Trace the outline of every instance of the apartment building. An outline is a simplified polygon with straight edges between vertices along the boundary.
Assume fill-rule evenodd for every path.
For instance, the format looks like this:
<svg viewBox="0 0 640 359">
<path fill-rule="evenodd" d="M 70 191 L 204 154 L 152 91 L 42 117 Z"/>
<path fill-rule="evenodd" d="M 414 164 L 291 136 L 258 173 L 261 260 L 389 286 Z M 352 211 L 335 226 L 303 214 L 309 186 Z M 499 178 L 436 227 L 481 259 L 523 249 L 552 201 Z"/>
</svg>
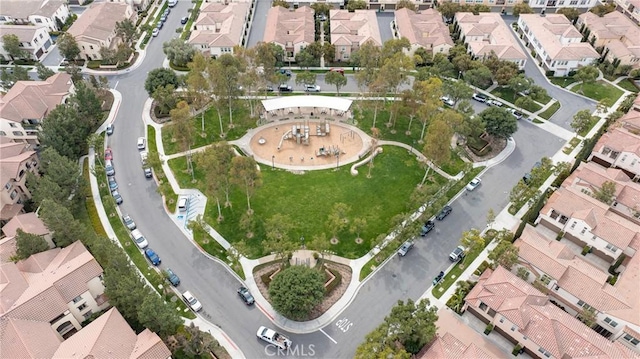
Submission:
<svg viewBox="0 0 640 359">
<path fill-rule="evenodd" d="M 629 358 L 637 356 L 632 350 L 617 341 L 611 342 L 591 329 L 556 305 L 544 294 L 511 272 L 500 266 L 494 270 L 487 269 L 480 277 L 476 285 L 465 298 L 464 309 L 476 316 L 486 323 L 493 325 L 493 330 L 502 335 L 527 354 L 535 358 L 582 358 L 586 357 L 611 358 Z"/>
<path fill-rule="evenodd" d="M 26 185 L 26 179 L 28 172 L 38 175 L 39 159 L 32 145 L 22 142 L 14 142 L 5 137 L 0 137 L 0 184 L 2 188 L 0 192 L 0 223 L 4 224 L 22 211 L 24 201 L 31 198 L 31 194 Z"/>
<path fill-rule="evenodd" d="M 534 57 L 549 75 L 556 76 L 567 76 L 580 67 L 589 65 L 600 56 L 590 44 L 581 42 L 582 35 L 563 14 L 547 14 L 543 16 L 539 14 L 520 14 L 518 21 L 518 33 L 523 39 L 527 48 L 533 52 Z"/>
<path fill-rule="evenodd" d="M 3 238 L 0 238 L 0 263 L 8 262 L 12 256 L 16 255 L 16 242 L 15 237 L 17 234 L 18 230 L 22 230 L 23 232 L 39 236 L 45 240 L 49 246 L 49 250 L 55 248 L 55 245 L 52 239 L 52 234 L 41 219 L 37 215 L 36 213 L 31 212 L 29 213 L 18 214 L 9 220 L 2 228 Z"/>
<path fill-rule="evenodd" d="M 526 55 L 522 50 L 506 24 L 499 13 L 479 13 L 478 15 L 468 12 L 460 12 L 455 15 L 454 19 L 455 27 L 460 30 L 461 40 L 468 45 L 468 50 L 471 55 L 477 58 L 484 58 L 488 56 L 493 52 L 501 60 L 510 61 L 516 63 L 519 69 L 523 70 L 527 59 Z"/>
<path fill-rule="evenodd" d="M 377 46 L 382 46 L 382 42 L 375 10 L 355 10 L 353 13 L 346 10 L 330 10 L 330 23 L 331 43 L 335 48 L 335 61 L 342 62 L 349 62 L 352 54 L 358 50 L 365 43 L 370 42 Z"/>
<path fill-rule="evenodd" d="M 63 73 L 58 73 L 43 81 L 17 81 L 14 85 L 4 96 L 0 97 L 0 137 L 5 137 L 16 142 L 25 142 L 34 145 L 38 144 L 37 136 L 39 125 L 48 114 L 52 110 L 58 105 L 63 103 L 73 93 L 75 88 L 69 74 Z"/>
<path fill-rule="evenodd" d="M 250 2 L 231 2 L 227 3 L 213 2 L 208 2 L 203 4 L 200 10 L 200 14 L 195 22 L 191 33 L 188 42 L 198 50 L 205 53 L 214 58 L 226 53 L 233 54 L 233 50 L 234 46 L 245 46 L 248 34 L 251 6 Z"/>
<path fill-rule="evenodd" d="M 53 44 L 52 40 L 49 34 L 49 29 L 43 25 L 35 26 L 13 25 L 0 25 L 0 34 L 3 36 L 7 34 L 11 34 L 16 35 L 20 43 L 20 46 L 30 55 L 26 57 L 33 60 L 41 60 Z M 4 44 L 0 36 L 0 59 L 11 60 L 11 57 L 4 48 Z"/>
<path fill-rule="evenodd" d="M 589 38 L 595 48 L 603 48 L 602 55 L 608 60 L 612 62 L 618 61 L 620 65 L 629 65 L 635 68 L 640 67 L 640 29 L 637 24 L 621 13 L 616 10 L 601 17 L 589 12 L 580 15 L 576 23 L 576 27 L 581 28 L 588 29 L 590 33 Z"/>
<path fill-rule="evenodd" d="M 81 51 L 80 57 L 87 60 L 101 60 L 100 49 L 104 47 L 111 49 L 116 49 L 121 40 L 116 34 L 116 23 L 128 19 L 135 24 L 137 19 L 137 14 L 131 5 L 121 2 L 101 2 L 97 3 L 92 3 L 74 23 L 67 32 L 75 38 Z"/>
<path fill-rule="evenodd" d="M 284 49 L 284 62 L 291 62 L 295 61 L 295 56 L 304 48 L 315 41 L 314 10 L 309 7 L 305 6 L 294 9 L 286 9 L 279 6 L 269 8 L 263 40 L 265 42 L 272 42 Z"/>
<path fill-rule="evenodd" d="M 621 12 L 628 17 L 637 24 L 640 24 L 640 0 L 613 0 L 617 6 L 617 10 Z"/>
<path fill-rule="evenodd" d="M 66 339 L 82 328 L 81 324 L 94 313 L 102 311 L 110 305 L 105 296 L 102 281 L 103 270 L 82 243 L 78 241 L 64 248 L 58 248 L 35 254 L 26 259 L 16 263 L 0 263 L 0 318 L 5 320 L 12 319 L 47 323 L 60 339 Z"/>
<path fill-rule="evenodd" d="M 62 0 L 3 0 L 0 9 L 0 24 L 5 24 L 10 23 L 16 25 L 21 25 L 46 26 L 49 31 L 60 31 L 63 25 L 67 20 L 70 14 L 67 2 Z"/>
<path fill-rule="evenodd" d="M 417 49 L 423 48 L 432 55 L 438 53 L 442 53 L 447 54 L 454 44 L 451 38 L 448 25 L 444 23 L 442 16 L 437 10 L 433 9 L 422 10 L 417 13 L 406 8 L 395 11 L 395 17 L 393 25 L 395 38 L 408 38 L 411 47 L 404 52 L 412 57 Z"/>
</svg>

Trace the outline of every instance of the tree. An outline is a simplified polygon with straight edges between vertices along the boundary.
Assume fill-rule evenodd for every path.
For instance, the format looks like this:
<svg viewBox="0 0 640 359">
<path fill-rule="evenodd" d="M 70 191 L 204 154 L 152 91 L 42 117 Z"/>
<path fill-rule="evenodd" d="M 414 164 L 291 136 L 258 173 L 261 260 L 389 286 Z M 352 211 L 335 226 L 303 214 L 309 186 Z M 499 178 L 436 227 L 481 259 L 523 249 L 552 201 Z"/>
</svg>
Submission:
<svg viewBox="0 0 640 359">
<path fill-rule="evenodd" d="M 116 23 L 116 35 L 120 37 L 124 42 L 125 44 L 129 45 L 135 40 L 136 34 L 136 27 L 134 23 L 129 19 L 123 19 L 125 20 Z"/>
<path fill-rule="evenodd" d="M 78 44 L 75 38 L 69 32 L 64 32 L 57 40 L 57 46 L 61 55 L 69 61 L 75 60 L 81 52 Z"/>
<path fill-rule="evenodd" d="M 438 166 L 440 166 L 446 163 L 450 160 L 450 154 L 451 138 L 453 134 L 451 129 L 447 123 L 443 119 L 435 118 L 431 123 L 428 128 L 427 134 L 424 140 L 425 143 L 422 152 L 428 160 L 425 174 L 420 185 L 423 186 L 431 167 L 428 162 L 431 162 Z"/>
<path fill-rule="evenodd" d="M 308 247 L 317 251 L 321 257 L 323 260 L 324 258 L 325 252 L 330 248 L 329 245 L 330 244 L 327 238 L 325 233 L 322 233 L 314 235 Z"/>
<path fill-rule="evenodd" d="M 495 221 L 496 217 L 495 210 L 494 212 L 493 208 L 490 208 L 487 213 L 486 220 L 487 218 L 487 225 L 490 229 L 491 227 Z"/>
<path fill-rule="evenodd" d="M 205 76 L 205 72 L 208 64 L 208 60 L 204 58 L 203 54 L 201 52 L 197 52 L 188 66 L 190 70 L 187 75 L 186 84 L 190 95 L 193 99 L 194 106 L 198 109 L 202 109 L 209 99 L 211 92 L 211 84 Z M 202 127 L 204 132 L 204 112 L 202 112 Z"/>
<path fill-rule="evenodd" d="M 272 7 L 273 7 L 279 6 L 287 9 L 291 6 L 290 5 L 287 1 L 283 0 L 274 0 L 272 3 Z"/>
<path fill-rule="evenodd" d="M 237 57 L 230 54 L 224 54 L 211 63 L 209 75 L 214 77 L 210 79 L 213 85 L 213 89 L 220 102 L 226 103 L 229 115 L 229 127 L 233 129 L 233 102 L 240 95 L 239 84 L 239 74 L 244 71 L 244 67 Z"/>
<path fill-rule="evenodd" d="M 67 157 L 63 156 L 52 148 L 47 148 L 41 152 L 40 159 L 40 171 L 44 174 L 41 178 L 45 178 L 49 179 L 64 190 L 60 193 L 54 195 L 61 195 L 65 200 L 72 195 L 77 193 L 82 196 L 82 192 L 86 186 L 86 182 L 82 176 L 78 162 Z M 54 199 L 59 197 L 46 197 Z M 65 202 L 58 202 L 59 203 L 67 203 Z"/>
<path fill-rule="evenodd" d="M 523 75 L 519 75 L 512 78 L 508 81 L 508 85 L 513 91 L 516 95 L 520 96 L 521 93 L 525 93 L 529 92 L 533 84 L 533 80 L 530 78 Z"/>
<path fill-rule="evenodd" d="M 516 275 L 523 280 L 528 282 L 528 278 L 530 274 L 530 272 L 524 267 L 518 267 Z"/>
<path fill-rule="evenodd" d="M 491 267 L 495 269 L 499 265 L 506 268 L 510 271 L 514 264 L 517 263 L 519 252 L 519 248 L 515 246 L 509 241 L 504 240 L 499 242 L 495 248 L 488 254 L 488 259 L 492 261 Z"/>
<path fill-rule="evenodd" d="M 360 10 L 368 8 L 367 7 L 367 3 L 363 0 L 351 0 L 347 3 L 346 7 L 348 11 L 352 12 L 356 10 Z"/>
<path fill-rule="evenodd" d="M 103 120 L 102 113 L 102 102 L 98 96 L 95 89 L 83 81 L 75 84 L 75 92 L 68 100 L 68 104 L 76 109 L 79 117 L 86 123 L 90 131 L 97 127 L 99 123 Z"/>
<path fill-rule="evenodd" d="M 575 25 L 576 21 L 581 13 L 575 8 L 561 8 L 556 10 L 556 13 L 563 14 L 570 21 Z"/>
<path fill-rule="evenodd" d="M 396 10 L 398 10 L 403 8 L 407 8 L 407 9 L 412 11 L 416 11 L 416 4 L 409 0 L 399 0 L 396 4 Z"/>
<path fill-rule="evenodd" d="M 442 92 L 448 96 L 454 103 L 454 108 L 460 100 L 466 99 L 470 99 L 473 94 L 473 90 L 467 85 L 461 81 L 448 81 L 443 83 L 442 88 Z"/>
<path fill-rule="evenodd" d="M 484 123 L 486 132 L 493 137 L 504 138 L 506 139 L 516 132 L 518 127 L 516 118 L 509 113 L 507 109 L 496 107 L 491 107 L 482 111 L 478 116 Z"/>
<path fill-rule="evenodd" d="M 53 234 L 53 239 L 56 245 L 60 247 L 64 247 L 80 239 L 84 239 L 89 235 L 88 230 L 81 222 L 73 218 L 73 216 L 68 208 L 50 199 L 45 199 L 41 202 L 39 215 L 47 227 Z"/>
<path fill-rule="evenodd" d="M 616 4 L 614 3 L 609 3 L 605 4 L 602 4 L 595 6 L 588 11 L 592 12 L 600 17 L 602 17 L 607 14 L 613 12 L 616 8 Z"/>
<path fill-rule="evenodd" d="M 2 36 L 3 47 L 5 52 L 13 59 L 21 59 L 25 58 L 30 57 L 29 52 L 25 50 L 21 47 L 21 43 L 17 35 L 8 33 L 7 33 Z"/>
<path fill-rule="evenodd" d="M 178 88 L 179 82 L 176 73 L 170 69 L 160 68 L 156 68 L 149 72 L 145 81 L 145 89 L 151 97 L 158 87 L 163 86 L 171 85 L 175 88 Z"/>
<path fill-rule="evenodd" d="M 7 68 L 0 69 L 0 86 L 6 90 L 10 89 L 18 81 L 27 81 L 31 80 L 26 67 L 24 67 L 14 64 L 10 71 L 7 71 Z"/>
<path fill-rule="evenodd" d="M 306 47 L 304 49 L 298 52 L 295 56 L 295 60 L 296 64 L 302 68 L 308 68 L 314 66 L 320 66 L 320 57 L 322 54 L 321 52 L 319 56 L 314 56 Z"/>
<path fill-rule="evenodd" d="M 433 58 L 433 63 L 432 67 L 433 73 L 440 77 L 454 77 L 458 75 L 458 74 L 455 70 L 454 66 L 444 54 L 440 53 L 436 53 Z"/>
<path fill-rule="evenodd" d="M 209 356 L 211 352 L 218 354 L 221 350 L 221 346 L 210 333 L 204 332 L 192 323 L 188 326 L 184 326 L 185 334 L 180 333 L 176 337 L 180 347 L 189 358 L 198 358 L 204 356 Z"/>
<path fill-rule="evenodd" d="M 593 197 L 598 200 L 608 205 L 610 205 L 616 197 L 616 183 L 612 181 L 606 181 L 602 183 L 600 188 L 594 190 Z"/>
<path fill-rule="evenodd" d="M 445 2 L 439 2 L 437 7 L 438 11 L 442 14 L 442 16 L 448 20 L 452 20 L 456 13 L 460 11 L 460 5 L 459 3 L 449 2 L 443 1 Z"/>
<path fill-rule="evenodd" d="M 422 104 L 418 110 L 418 117 L 422 123 L 422 128 L 420 138 L 422 141 L 425 137 L 425 133 L 426 127 L 438 110 L 442 105 L 440 98 L 442 95 L 442 81 L 436 77 L 432 77 L 427 80 L 414 82 L 413 88 L 417 101 Z"/>
<path fill-rule="evenodd" d="M 582 93 L 584 83 L 592 83 L 597 79 L 599 75 L 599 71 L 597 67 L 590 65 L 588 66 L 584 66 L 578 69 L 574 76 L 575 79 L 581 82 L 579 92 Z"/>
<path fill-rule="evenodd" d="M 65 67 L 65 72 L 70 75 L 73 82 L 74 83 L 78 83 L 83 80 L 82 69 L 74 63 L 71 63 Z"/>
<path fill-rule="evenodd" d="M 284 316 L 290 319 L 300 321 L 306 320 L 311 310 L 316 306 L 321 303 L 324 297 L 325 290 L 324 285 L 324 276 L 319 270 L 302 266 L 291 266 L 281 272 L 274 277 L 269 286 L 269 296 L 275 310 Z"/>
<path fill-rule="evenodd" d="M 591 115 L 590 110 L 580 110 L 573 116 L 573 120 L 570 125 L 574 130 L 580 134 L 586 135 L 586 132 L 591 128 L 592 124 L 597 118 L 597 117 Z"/>
<path fill-rule="evenodd" d="M 331 228 L 333 238 L 337 238 L 337 234 L 346 228 L 348 224 L 348 219 L 347 215 L 350 210 L 350 207 L 344 203 L 335 203 L 331 211 L 328 216 L 327 221 L 327 227 Z"/>
<path fill-rule="evenodd" d="M 371 332 L 367 334 L 363 343 L 359 345 L 356 351 L 354 359 L 410 359 L 411 355 L 403 348 L 397 345 L 396 345 L 387 338 L 389 329 L 386 325 L 382 324 Z"/>
<path fill-rule="evenodd" d="M 535 106 L 535 102 L 531 97 L 527 96 L 527 97 L 518 97 L 514 103 L 515 106 L 521 109 L 529 109 L 534 107 Z"/>
<path fill-rule="evenodd" d="M 591 328 L 596 324 L 597 320 L 597 316 L 596 312 L 594 308 L 589 306 L 584 306 L 580 312 L 579 311 L 578 316 L 577 318 L 590 328 Z"/>
<path fill-rule="evenodd" d="M 358 86 L 363 92 L 370 90 L 370 86 L 377 79 L 377 72 L 380 66 L 381 56 L 381 48 L 373 44 L 373 42 L 365 42 L 359 49 L 352 54 L 352 61 L 361 69 L 354 75 Z"/>
<path fill-rule="evenodd" d="M 233 183 L 240 186 L 244 186 L 245 191 L 246 193 L 248 213 L 253 213 L 251 208 L 250 199 L 255 189 L 261 186 L 261 173 L 259 172 L 257 164 L 253 158 L 241 156 L 232 158 L 231 165 L 230 175 Z"/>
<path fill-rule="evenodd" d="M 549 97 L 548 94 L 547 90 L 540 86 L 536 85 L 532 85 L 529 90 L 529 96 L 534 100 L 539 102 L 543 102 L 546 101 L 545 98 Z"/>
<path fill-rule="evenodd" d="M 526 3 L 518 3 L 514 5 L 513 10 L 513 16 L 517 17 L 521 14 L 531 14 L 533 13 L 533 9 Z"/>
<path fill-rule="evenodd" d="M 325 82 L 328 84 L 334 85 L 339 96 L 339 91 L 341 87 L 345 86 L 347 83 L 347 78 L 343 75 L 337 72 L 333 71 L 330 71 L 325 74 Z"/>
<path fill-rule="evenodd" d="M 299 85 L 312 85 L 316 83 L 316 79 L 317 75 L 316 74 L 309 71 L 307 71 L 300 73 L 296 74 L 295 84 Z"/>
<path fill-rule="evenodd" d="M 367 226 L 367 222 L 366 218 L 359 217 L 354 219 L 353 220 L 349 229 L 351 233 L 356 235 L 356 240 L 361 239 L 360 234 Z"/>
<path fill-rule="evenodd" d="M 35 234 L 25 232 L 20 228 L 18 228 L 15 238 L 16 244 L 16 252 L 15 259 L 18 260 L 26 259 L 33 254 L 39 253 L 48 250 L 49 246 L 46 241 L 43 237 Z"/>
<path fill-rule="evenodd" d="M 230 206 L 229 195 L 232 184 L 230 174 L 232 160 L 234 156 L 232 149 L 226 142 L 218 142 L 197 155 L 195 159 L 196 163 L 205 172 L 206 184 L 205 191 L 208 196 L 215 198 L 218 210 L 218 220 L 221 221 L 223 219 L 220 207 L 220 200 L 225 198 L 225 206 Z"/>
<path fill-rule="evenodd" d="M 173 135 L 177 141 L 181 151 L 190 151 L 193 143 L 193 127 L 191 121 L 191 112 L 190 107 L 186 101 L 181 101 L 176 104 L 176 108 L 170 111 L 170 116 L 173 123 Z M 193 177 L 194 175 L 193 170 L 191 152 L 187 153 L 187 163 L 188 169 Z"/>
<path fill-rule="evenodd" d="M 165 339 L 169 336 L 176 333 L 177 329 L 183 323 L 180 317 L 176 312 L 166 305 L 162 299 L 155 293 L 149 293 L 149 295 L 144 298 L 138 310 L 137 315 L 140 324 L 159 335 L 161 338 Z"/>
<path fill-rule="evenodd" d="M 163 51 L 169 60 L 175 65 L 181 67 L 185 67 L 192 59 L 196 51 L 194 47 L 182 39 L 178 37 L 170 40 L 170 41 L 163 43 Z"/>
<path fill-rule="evenodd" d="M 514 63 L 510 61 L 500 61 L 500 66 L 494 73 L 494 78 L 498 85 L 503 86 L 508 85 L 509 81 L 517 75 L 519 70 L 518 66 Z"/>
<path fill-rule="evenodd" d="M 43 63 L 37 62 L 36 64 L 36 68 L 39 80 L 45 80 L 52 76 L 56 74 L 56 72 L 55 72 L 42 64 Z"/>
<path fill-rule="evenodd" d="M 471 229 L 471 230 L 463 232 L 462 236 L 460 240 L 460 244 L 465 248 L 467 252 L 474 252 L 484 247 L 485 241 L 483 237 L 477 229 Z M 466 256 L 462 263 L 467 261 L 468 256 Z"/>
<path fill-rule="evenodd" d="M 177 99 L 174 86 L 170 84 L 169 85 L 157 87 L 152 96 L 152 98 L 156 101 L 156 105 L 159 109 L 159 113 L 164 115 L 169 114 L 171 110 L 175 109 L 177 104 Z"/>
<path fill-rule="evenodd" d="M 91 131 L 91 119 L 81 118 L 76 108 L 68 103 L 56 106 L 47 116 L 41 125 L 42 129 L 39 131 L 38 136 L 40 143 L 44 148 L 50 147 L 54 149 L 61 155 L 70 158 L 78 158 L 86 152 L 86 139 Z"/>
<path fill-rule="evenodd" d="M 476 87 L 485 88 L 489 87 L 492 83 L 493 74 L 491 72 L 486 66 L 481 66 L 481 67 L 474 69 L 469 70 L 464 73 L 464 79 L 470 84 Z"/>
<path fill-rule="evenodd" d="M 436 328 L 435 323 L 438 319 L 437 308 L 430 305 L 427 298 L 416 303 L 409 298 L 406 303 L 400 300 L 392 309 L 390 314 L 385 318 L 384 322 L 389 329 L 390 340 L 400 342 L 409 353 L 416 354 L 428 343 L 436 336 Z"/>
<path fill-rule="evenodd" d="M 286 260 L 295 248 L 294 242 L 290 240 L 289 234 L 293 228 L 293 222 L 289 216 L 280 214 L 275 214 L 275 215 L 266 220 L 264 225 L 265 235 L 268 241 L 262 243 L 266 250 L 272 253 L 276 253 L 276 258 L 283 260 Z"/>
</svg>

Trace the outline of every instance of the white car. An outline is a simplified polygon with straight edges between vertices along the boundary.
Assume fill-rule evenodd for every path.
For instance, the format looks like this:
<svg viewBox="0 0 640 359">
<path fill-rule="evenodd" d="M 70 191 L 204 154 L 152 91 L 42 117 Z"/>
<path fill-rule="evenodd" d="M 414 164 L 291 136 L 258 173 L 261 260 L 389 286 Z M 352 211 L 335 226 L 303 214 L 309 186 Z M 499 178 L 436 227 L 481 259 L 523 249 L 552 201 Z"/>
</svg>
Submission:
<svg viewBox="0 0 640 359">
<path fill-rule="evenodd" d="M 143 137 L 139 137 L 137 141 L 137 146 L 138 150 L 145 150 L 146 146 L 146 139 Z"/>
<path fill-rule="evenodd" d="M 140 152 L 141 161 L 143 165 L 147 163 L 146 162 L 148 158 L 148 152 L 145 150 Z"/>
<path fill-rule="evenodd" d="M 202 306 L 200 302 L 188 291 L 187 291 L 182 294 L 182 295 L 184 299 L 187 303 L 191 309 L 197 312 L 201 310 Z"/>
<path fill-rule="evenodd" d="M 153 37 L 157 37 L 159 34 L 160 30 L 158 28 L 154 28 L 156 29 L 153 29 L 152 34 Z"/>
<path fill-rule="evenodd" d="M 487 105 L 491 106 L 502 107 L 503 107 L 503 103 L 497 100 L 489 100 L 491 101 L 487 101 Z"/>
<path fill-rule="evenodd" d="M 319 85 L 305 85 L 305 92 L 320 92 L 321 89 Z"/>
<path fill-rule="evenodd" d="M 455 104 L 453 100 L 446 96 L 444 96 L 439 99 L 443 102 L 443 103 L 449 106 L 454 106 L 454 104 Z"/>
<path fill-rule="evenodd" d="M 477 177 L 476 177 L 467 184 L 466 189 L 466 190 L 471 191 L 475 190 L 481 183 L 481 179 Z"/>
</svg>

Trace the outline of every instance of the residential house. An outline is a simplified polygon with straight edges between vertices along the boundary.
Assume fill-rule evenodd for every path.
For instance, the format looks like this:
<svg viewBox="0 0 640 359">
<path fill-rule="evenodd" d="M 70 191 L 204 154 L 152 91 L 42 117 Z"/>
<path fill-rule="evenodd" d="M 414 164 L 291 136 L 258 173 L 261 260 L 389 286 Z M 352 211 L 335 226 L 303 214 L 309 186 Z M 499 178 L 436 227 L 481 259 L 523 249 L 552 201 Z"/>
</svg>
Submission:
<svg viewBox="0 0 640 359">
<path fill-rule="evenodd" d="M 305 6 L 310 6 L 317 3 L 325 4 L 329 5 L 333 8 L 340 8 L 345 6 L 345 0 L 305 0 L 299 1 L 289 0 L 285 0 L 290 6 L 290 8 L 295 9 Z"/>
<path fill-rule="evenodd" d="M 476 58 L 485 58 L 494 53 L 501 60 L 515 62 L 520 70 L 524 69 L 527 58 L 526 54 L 522 50 L 506 24 L 499 13 L 479 13 L 478 15 L 468 12 L 457 12 L 454 18 L 455 26 L 460 32 L 460 37 L 463 42 L 468 45 L 468 50 L 470 54 Z"/>
<path fill-rule="evenodd" d="M 68 73 L 57 73 L 44 81 L 17 81 L 14 85 L 4 96 L 0 97 L 0 137 L 5 137 L 16 142 L 25 142 L 34 145 L 38 144 L 37 136 L 39 125 L 48 114 L 52 110 L 58 105 L 64 103 L 69 96 L 73 93 L 75 88 Z"/>
<path fill-rule="evenodd" d="M 59 339 L 66 339 L 82 328 L 81 324 L 93 314 L 106 309 L 109 305 L 104 294 L 105 289 L 102 280 L 103 270 L 81 242 L 78 241 L 64 248 L 58 248 L 35 254 L 24 260 L 14 263 L 0 263 L 0 319 L 5 320 L 13 319 L 23 321 L 47 323 Z"/>
<path fill-rule="evenodd" d="M 136 10 L 139 11 L 144 11 L 150 8 L 151 5 L 153 1 L 151 0 L 112 0 L 112 1 L 129 4 L 131 6 Z"/>
<path fill-rule="evenodd" d="M 628 17 L 637 24 L 640 24 L 640 0 L 613 0 L 617 6 L 617 10 L 621 12 Z"/>
<path fill-rule="evenodd" d="M 580 30 L 584 26 L 584 31 L 589 30 L 589 38 L 595 48 L 603 48 L 602 53 L 604 57 L 612 62 L 617 62 L 621 65 L 629 65 L 636 68 L 640 66 L 640 29 L 638 25 L 618 11 L 614 11 L 601 17 L 591 12 L 587 12 L 579 16 L 576 25 Z"/>
<path fill-rule="evenodd" d="M 474 288 L 466 295 L 464 309 L 475 315 L 483 321 L 493 326 L 493 330 L 502 335 L 525 353 L 535 358 L 576 358 L 595 357 L 603 359 L 608 358 L 632 358 L 638 355 L 618 341 L 609 341 L 551 302 L 547 296 L 504 268 L 500 266 L 494 270 L 488 269 L 483 272 Z"/>
<path fill-rule="evenodd" d="M 5 238 L 0 238 L 0 262 L 6 262 L 10 260 L 10 258 L 16 254 L 16 242 L 15 238 L 19 229 L 26 233 L 33 234 L 41 237 L 46 241 L 49 246 L 49 249 L 53 249 L 55 245 L 52 239 L 52 234 L 41 219 L 37 215 L 36 213 L 31 212 L 29 213 L 17 214 L 2 227 L 2 232 Z"/>
<path fill-rule="evenodd" d="M 30 144 L 22 142 L 14 142 L 5 137 L 0 137 L 0 184 L 3 188 L 0 192 L 0 223 L 4 223 L 13 218 L 23 210 L 23 202 L 31 198 L 31 194 L 26 185 L 26 178 L 28 172 L 38 175 L 39 159 L 36 152 Z"/>
<path fill-rule="evenodd" d="M 583 36 L 563 14 L 520 14 L 518 21 L 518 32 L 522 37 L 528 49 L 533 51 L 535 59 L 539 62 L 546 72 L 553 76 L 567 76 L 583 66 L 587 66 L 600 57 L 597 51 L 588 43 L 581 42 Z"/>
<path fill-rule="evenodd" d="M 101 60 L 100 49 L 104 47 L 114 50 L 121 43 L 121 39 L 116 35 L 116 23 L 127 19 L 132 21 L 135 25 L 137 18 L 137 14 L 129 4 L 117 2 L 101 2 L 91 4 L 67 31 L 70 34 L 75 38 L 81 51 L 80 56 L 87 60 Z"/>
<path fill-rule="evenodd" d="M 417 13 L 406 8 L 395 11 L 394 25 L 396 38 L 407 38 L 411 46 L 410 49 L 404 52 L 412 56 L 418 48 L 423 48 L 432 55 L 438 53 L 448 54 L 450 48 L 454 47 L 454 43 L 451 38 L 448 25 L 444 23 L 442 16 L 437 10 L 433 9 L 422 10 Z"/>
<path fill-rule="evenodd" d="M 207 2 L 201 7 L 199 16 L 195 22 L 188 42 L 201 52 L 204 52 L 214 58 L 226 53 L 233 54 L 233 50 L 234 46 L 245 46 L 248 35 L 248 28 L 250 19 L 251 3 L 247 2 L 231 2 L 227 3 L 215 2 Z"/>
<path fill-rule="evenodd" d="M 637 284 L 640 274 L 638 265 L 640 257 L 636 255 L 625 259 L 617 269 L 619 273 L 615 282 L 611 281 L 612 276 L 608 271 L 608 265 L 600 265 L 589 256 L 585 257 L 576 252 L 571 243 L 566 241 L 558 241 L 548 235 L 546 231 L 527 225 L 519 239 L 514 243 L 519 249 L 519 265 L 525 267 L 532 275 L 528 278 L 541 286 L 551 299 L 550 300 L 572 316 L 578 316 L 586 309 L 592 310 L 595 315 L 593 330 L 612 341 L 617 341 L 640 354 L 640 335 L 636 335 L 640 329 L 640 303 L 637 299 L 640 294 L 640 289 Z"/>
<path fill-rule="evenodd" d="M 279 6 L 268 9 L 267 18 L 263 41 L 267 43 L 272 42 L 284 49 L 284 62 L 290 62 L 295 61 L 295 55 L 307 46 L 315 41 L 314 10 L 309 7 L 305 6 L 294 9 L 286 9 Z"/>
<path fill-rule="evenodd" d="M 38 26 L 43 25 L 47 27 L 49 31 L 58 31 L 62 30 L 62 26 L 67 20 L 70 14 L 67 2 L 63 0 L 3 0 L 0 9 L 0 24 L 27 25 L 33 25 Z"/>
<path fill-rule="evenodd" d="M 436 336 L 433 342 L 416 355 L 416 359 L 458 359 L 469 358 L 480 359 L 503 358 L 509 357 L 510 353 L 504 351 L 494 344 L 491 340 L 475 331 L 458 315 L 445 305 L 438 312 L 438 319 L 436 323 L 437 331 Z"/>
<path fill-rule="evenodd" d="M 34 60 L 39 60 L 43 58 L 53 44 L 47 27 L 43 25 L 35 26 L 11 25 L 0 25 L 0 58 L 7 60 L 11 60 L 11 57 L 4 48 L 4 44 L 1 36 L 9 34 L 16 35 L 23 50 L 25 50 L 28 54 L 27 58 Z"/>
<path fill-rule="evenodd" d="M 353 13 L 346 10 L 330 10 L 330 25 L 331 43 L 335 48 L 335 60 L 339 62 L 349 62 L 352 54 L 358 50 L 365 43 L 370 42 L 377 46 L 382 46 L 382 41 L 375 10 L 355 10 Z"/>
<path fill-rule="evenodd" d="M 533 0 L 529 1 L 519 0 L 477 0 L 472 3 L 467 0 L 450 0 L 461 5 L 471 5 L 476 4 L 488 6 L 494 11 L 499 11 L 506 14 L 511 14 L 515 5 L 519 3 L 527 3 L 536 13 L 540 13 L 543 9 L 547 13 L 555 12 L 558 8 L 573 8 L 587 10 L 599 4 L 598 0 Z"/>
</svg>

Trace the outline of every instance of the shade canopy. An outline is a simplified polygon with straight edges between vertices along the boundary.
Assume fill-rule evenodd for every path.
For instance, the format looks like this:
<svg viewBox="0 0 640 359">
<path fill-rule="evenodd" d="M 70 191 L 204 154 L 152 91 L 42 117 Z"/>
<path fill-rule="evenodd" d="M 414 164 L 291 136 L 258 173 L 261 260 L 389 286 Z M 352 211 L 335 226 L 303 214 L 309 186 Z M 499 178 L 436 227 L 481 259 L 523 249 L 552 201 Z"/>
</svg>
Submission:
<svg viewBox="0 0 640 359">
<path fill-rule="evenodd" d="M 332 109 L 340 111 L 348 111 L 352 104 L 352 100 L 331 96 L 303 95 L 301 96 L 287 96 L 264 100 L 262 100 L 262 104 L 266 111 L 272 111 L 281 109 L 298 107 L 315 108 L 323 108 Z"/>
</svg>

